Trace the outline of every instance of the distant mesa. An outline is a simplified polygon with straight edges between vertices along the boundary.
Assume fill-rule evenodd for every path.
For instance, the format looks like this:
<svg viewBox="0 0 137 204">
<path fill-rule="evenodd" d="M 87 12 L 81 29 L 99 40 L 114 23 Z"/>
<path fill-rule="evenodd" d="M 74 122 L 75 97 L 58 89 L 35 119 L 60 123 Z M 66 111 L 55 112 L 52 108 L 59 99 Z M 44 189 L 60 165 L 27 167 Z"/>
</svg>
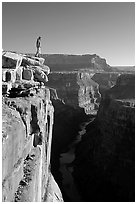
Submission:
<svg viewBox="0 0 137 204">
<path fill-rule="evenodd" d="M 46 64 L 51 67 L 51 71 L 73 71 L 77 69 L 89 69 L 95 71 L 112 71 L 110 66 L 107 64 L 105 59 L 101 58 L 97 55 L 96 54 L 90 55 L 91 54 L 81 55 L 71 55 L 57 54 L 53 54 L 47 55 L 43 54 L 42 57 L 45 58 L 46 58 Z"/>
<path fill-rule="evenodd" d="M 83 69 L 89 70 L 95 72 L 133 72 L 135 71 L 135 67 L 133 66 L 111 66 L 107 63 L 106 59 L 102 58 L 99 56 L 95 54 L 75 55 L 57 54 L 43 54 L 42 57 L 46 59 L 45 61 L 47 65 L 51 68 L 51 71 L 77 71 Z"/>
</svg>

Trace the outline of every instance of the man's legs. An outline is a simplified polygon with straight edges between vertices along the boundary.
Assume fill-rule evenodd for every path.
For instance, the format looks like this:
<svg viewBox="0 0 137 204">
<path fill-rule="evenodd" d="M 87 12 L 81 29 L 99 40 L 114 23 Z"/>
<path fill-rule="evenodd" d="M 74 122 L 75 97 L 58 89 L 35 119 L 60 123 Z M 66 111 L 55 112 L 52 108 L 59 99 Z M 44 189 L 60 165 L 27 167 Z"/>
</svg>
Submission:
<svg viewBox="0 0 137 204">
<path fill-rule="evenodd" d="M 39 47 L 37 47 L 37 51 L 35 56 L 38 57 L 40 57 L 41 52 L 41 48 Z"/>
</svg>

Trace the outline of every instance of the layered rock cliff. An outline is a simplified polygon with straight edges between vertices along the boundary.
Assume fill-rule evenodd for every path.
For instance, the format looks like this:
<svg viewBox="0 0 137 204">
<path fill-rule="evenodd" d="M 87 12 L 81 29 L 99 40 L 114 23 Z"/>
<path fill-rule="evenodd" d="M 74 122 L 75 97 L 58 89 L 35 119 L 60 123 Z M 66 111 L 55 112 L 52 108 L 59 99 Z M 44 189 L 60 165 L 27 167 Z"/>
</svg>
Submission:
<svg viewBox="0 0 137 204">
<path fill-rule="evenodd" d="M 134 85 L 135 75 L 121 75 L 118 79 L 116 85 L 106 92 L 106 95 L 102 98 L 96 119 L 92 123 L 88 125 L 87 129 L 87 133 L 83 135 L 82 140 L 79 144 L 76 150 L 76 158 L 73 164 L 74 166 L 74 170 L 73 174 L 79 189 L 84 198 L 85 201 L 102 202 L 134 202 L 135 198 L 135 105 L 135 94 L 134 90 L 135 84 Z"/>
<path fill-rule="evenodd" d="M 97 108 L 98 110 L 99 102 L 101 97 L 99 91 L 99 87 L 97 83 L 92 80 L 90 74 L 86 73 L 76 72 L 77 73 L 63 73 L 57 72 L 59 73 L 51 73 L 49 76 L 49 81 L 47 84 L 51 87 L 56 88 L 58 95 L 58 97 L 62 99 L 63 100 L 65 104 L 69 105 L 75 108 L 79 107 L 84 108 L 86 114 L 96 114 Z"/>
<path fill-rule="evenodd" d="M 120 73 L 106 73 L 108 72 L 102 73 L 98 73 L 86 71 L 82 70 L 84 71 L 74 72 L 58 72 L 54 73 L 54 72 L 49 74 L 49 80 L 46 84 L 51 87 L 57 91 L 58 97 L 59 98 L 66 104 L 71 106 L 75 108 L 78 107 L 84 108 L 86 114 L 89 114 L 96 115 L 98 109 L 100 104 L 101 96 L 107 90 L 116 84 L 116 81 Z"/>
<path fill-rule="evenodd" d="M 6 202 L 16 201 L 17 202 L 38 202 L 47 201 L 45 202 L 63 201 L 61 192 L 50 171 L 51 167 L 50 161 L 51 153 L 52 132 L 54 119 L 54 109 L 50 97 L 50 90 L 44 86 L 48 80 L 47 75 L 49 72 L 49 68 L 43 64 L 45 59 L 40 58 L 30 57 L 9 52 L 3 52 L 2 61 L 3 80 L 2 87 L 3 94 L 2 115 L 3 124 L 2 125 L 2 200 Z"/>
<path fill-rule="evenodd" d="M 109 66 L 104 58 L 102 58 L 95 54 L 91 55 L 90 54 L 82 55 L 73 55 L 55 54 L 49 55 L 42 55 L 43 58 L 46 58 L 46 64 L 50 67 L 52 71 L 73 71 L 77 69 L 88 69 L 96 71 L 112 71 L 113 69 Z"/>
</svg>

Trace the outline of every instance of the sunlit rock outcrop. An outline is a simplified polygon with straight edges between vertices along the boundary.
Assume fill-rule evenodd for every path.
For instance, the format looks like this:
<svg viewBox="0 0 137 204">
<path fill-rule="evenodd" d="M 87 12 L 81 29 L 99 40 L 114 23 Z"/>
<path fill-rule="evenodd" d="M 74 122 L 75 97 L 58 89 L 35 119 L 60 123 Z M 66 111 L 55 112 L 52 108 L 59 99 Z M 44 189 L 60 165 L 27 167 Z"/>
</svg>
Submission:
<svg viewBox="0 0 137 204">
<path fill-rule="evenodd" d="M 79 106 L 83 108 L 84 108 L 86 114 L 90 114 L 95 115 L 97 114 L 97 109 L 98 111 L 100 101 L 101 99 L 101 95 L 99 91 L 99 84 L 92 80 L 92 77 L 94 74 L 84 72 L 82 73 L 78 73 L 78 80 L 77 82 L 79 86 L 78 98 L 79 102 Z"/>
<path fill-rule="evenodd" d="M 51 174 L 50 167 L 52 132 L 54 120 L 54 109 L 50 97 L 50 90 L 44 86 L 47 81 L 47 74 L 49 74 L 49 68 L 42 63 L 44 63 L 44 59 L 32 57 L 32 58 L 14 53 L 4 52 L 2 57 L 3 61 L 2 68 L 3 72 L 2 93 L 3 91 L 2 118 L 3 122 L 2 127 L 2 200 L 6 202 L 13 202 L 11 201 L 22 202 L 63 201 L 59 188 Z"/>
<path fill-rule="evenodd" d="M 43 83 L 44 83 L 45 86 L 48 80 L 47 75 L 48 75 L 50 71 L 49 67 L 43 64 L 45 60 L 46 59 L 40 58 L 32 57 L 15 53 L 3 51 L 2 56 L 2 78 L 3 84 L 2 86 L 3 90 L 3 94 L 8 94 L 10 89 L 15 86 L 15 82 L 20 81 L 18 82 L 25 80 L 25 82 L 27 81 L 31 82 L 36 81 Z"/>
</svg>

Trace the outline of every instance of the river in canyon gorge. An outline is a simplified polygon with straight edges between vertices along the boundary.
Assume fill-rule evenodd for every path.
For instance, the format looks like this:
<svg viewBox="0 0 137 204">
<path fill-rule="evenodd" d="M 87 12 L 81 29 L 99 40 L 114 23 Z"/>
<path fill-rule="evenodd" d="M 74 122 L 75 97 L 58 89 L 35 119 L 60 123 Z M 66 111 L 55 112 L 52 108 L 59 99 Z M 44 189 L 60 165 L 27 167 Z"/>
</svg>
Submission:
<svg viewBox="0 0 137 204">
<path fill-rule="evenodd" d="M 76 145 L 80 142 L 82 137 L 86 132 L 86 127 L 89 123 L 93 122 L 94 118 L 93 117 L 88 120 L 89 121 L 84 122 L 80 125 L 80 129 L 76 138 L 69 146 L 67 150 L 67 152 L 61 154 L 60 157 L 60 167 L 59 171 L 61 172 L 62 176 L 62 184 L 64 192 L 66 196 L 65 197 L 69 199 L 70 202 L 78 202 L 82 201 L 82 196 L 81 198 L 79 191 L 78 193 L 77 187 L 73 178 L 72 174 L 73 170 L 73 166 L 72 162 L 74 161 L 75 157 L 75 151 Z"/>
</svg>

